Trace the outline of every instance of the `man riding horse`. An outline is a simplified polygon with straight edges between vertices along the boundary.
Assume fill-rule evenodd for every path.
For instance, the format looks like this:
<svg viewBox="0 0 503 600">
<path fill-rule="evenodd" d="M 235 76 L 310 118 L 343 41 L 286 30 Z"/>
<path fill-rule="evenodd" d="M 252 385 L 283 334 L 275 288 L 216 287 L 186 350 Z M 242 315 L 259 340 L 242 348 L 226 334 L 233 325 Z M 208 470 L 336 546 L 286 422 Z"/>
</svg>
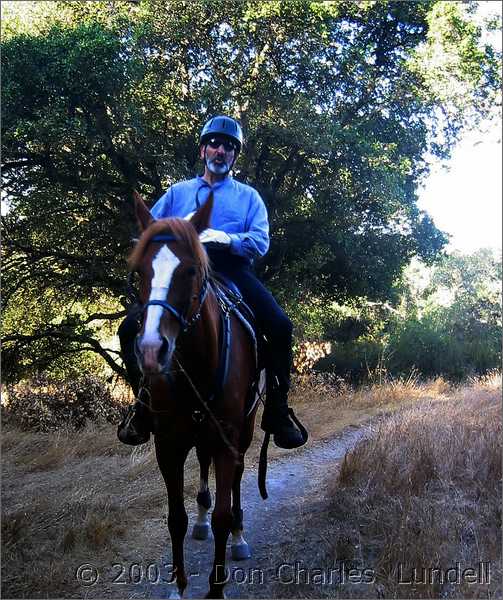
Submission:
<svg viewBox="0 0 503 600">
<path fill-rule="evenodd" d="M 239 123 L 231 117 L 221 115 L 208 119 L 201 132 L 199 142 L 200 157 L 204 164 L 204 175 L 172 185 L 152 208 L 151 213 L 154 218 L 187 217 L 205 203 L 210 193 L 214 193 L 214 206 L 211 218 L 212 228 L 206 229 L 199 237 L 207 249 L 213 270 L 225 276 L 239 288 L 245 302 L 253 311 L 258 329 L 266 340 L 265 362 L 266 374 L 266 402 L 261 425 L 264 431 L 271 433 L 277 446 L 289 449 L 305 444 L 305 436 L 293 424 L 287 402 L 292 360 L 292 323 L 275 299 L 254 274 L 253 263 L 255 259 L 265 255 L 269 247 L 269 228 L 267 211 L 263 200 L 255 189 L 234 179 L 230 173 L 243 145 L 243 134 Z M 134 350 L 134 341 L 138 332 L 138 312 L 132 310 L 119 328 L 121 347 L 129 379 L 136 397 L 139 393 L 141 376 Z M 118 431 L 119 439 L 126 444 L 136 445 L 149 441 L 150 431 L 148 408 L 139 398 L 130 408 Z"/>
</svg>

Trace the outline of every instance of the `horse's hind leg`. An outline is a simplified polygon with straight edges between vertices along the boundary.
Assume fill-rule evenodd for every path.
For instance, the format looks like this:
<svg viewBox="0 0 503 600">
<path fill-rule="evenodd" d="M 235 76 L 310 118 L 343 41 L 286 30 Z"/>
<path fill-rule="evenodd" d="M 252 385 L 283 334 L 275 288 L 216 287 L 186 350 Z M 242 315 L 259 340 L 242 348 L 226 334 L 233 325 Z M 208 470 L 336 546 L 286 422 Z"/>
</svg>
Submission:
<svg viewBox="0 0 503 600">
<path fill-rule="evenodd" d="M 194 539 L 203 540 L 207 539 L 210 531 L 210 524 L 208 516 L 208 512 L 211 506 L 211 496 L 208 484 L 209 469 L 211 458 L 209 452 L 203 452 L 200 448 L 196 448 L 196 452 L 200 466 L 200 486 L 196 501 L 197 501 L 198 515 L 197 519 L 192 531 L 192 536 Z"/>
<path fill-rule="evenodd" d="M 174 448 L 168 444 L 164 444 L 156 438 L 155 442 L 157 461 L 167 488 L 168 498 L 168 526 L 171 538 L 173 573 L 181 597 L 187 585 L 187 577 L 185 572 L 183 546 L 188 524 L 188 517 L 184 505 L 184 464 L 190 448 Z"/>
<path fill-rule="evenodd" d="M 231 551 L 232 560 L 244 560 L 251 557 L 251 552 L 249 547 L 243 536 L 243 512 L 241 508 L 241 481 L 244 468 L 244 456 L 236 468 L 232 491 L 232 511 L 233 519 L 231 529 L 232 536 Z"/>
</svg>

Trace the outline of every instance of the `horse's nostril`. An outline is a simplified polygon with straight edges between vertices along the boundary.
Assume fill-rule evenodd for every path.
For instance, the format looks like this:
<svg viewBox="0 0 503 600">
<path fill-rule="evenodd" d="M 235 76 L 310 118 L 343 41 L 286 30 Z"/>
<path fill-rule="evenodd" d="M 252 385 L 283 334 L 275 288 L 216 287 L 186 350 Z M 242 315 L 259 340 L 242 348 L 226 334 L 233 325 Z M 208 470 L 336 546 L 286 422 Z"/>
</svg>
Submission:
<svg viewBox="0 0 503 600">
<path fill-rule="evenodd" d="M 147 339 L 139 334 L 135 340 L 134 348 L 135 354 L 140 370 L 145 373 L 158 372 L 166 369 L 169 362 L 170 344 L 169 340 L 165 337 L 159 338 L 152 340 Z"/>
<path fill-rule="evenodd" d="M 169 343 L 167 338 L 163 336 L 162 341 L 162 343 L 158 353 L 159 361 L 160 364 L 163 364 L 167 354 L 169 347 Z"/>
</svg>

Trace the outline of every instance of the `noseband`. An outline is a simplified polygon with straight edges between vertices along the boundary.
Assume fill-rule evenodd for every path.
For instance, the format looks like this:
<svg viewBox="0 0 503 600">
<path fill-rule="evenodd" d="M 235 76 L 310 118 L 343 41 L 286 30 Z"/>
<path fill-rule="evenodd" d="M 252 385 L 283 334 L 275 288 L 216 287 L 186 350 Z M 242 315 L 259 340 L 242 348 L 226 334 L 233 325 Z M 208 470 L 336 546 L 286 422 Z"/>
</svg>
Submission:
<svg viewBox="0 0 503 600">
<path fill-rule="evenodd" d="M 145 312 L 149 306 L 161 306 L 166 311 L 172 314 L 178 322 L 183 332 L 187 331 L 187 329 L 201 317 L 201 309 L 208 292 L 208 278 L 205 276 L 198 297 L 199 307 L 197 311 L 188 319 L 183 315 L 173 306 L 167 302 L 162 300 L 152 300 L 147 302 L 143 307 L 143 312 Z M 160 242 L 165 242 L 176 241 L 177 237 L 167 234 L 161 234 L 152 237 L 149 241 L 149 243 Z"/>
<path fill-rule="evenodd" d="M 199 303 L 199 308 L 189 320 L 174 307 L 166 301 L 158 300 L 153 300 L 146 303 L 143 308 L 145 312 L 149 306 L 161 306 L 164 310 L 169 312 L 173 315 L 180 325 L 182 330 L 184 332 L 201 317 L 201 310 L 208 291 L 208 279 L 205 277 L 198 297 Z"/>
</svg>

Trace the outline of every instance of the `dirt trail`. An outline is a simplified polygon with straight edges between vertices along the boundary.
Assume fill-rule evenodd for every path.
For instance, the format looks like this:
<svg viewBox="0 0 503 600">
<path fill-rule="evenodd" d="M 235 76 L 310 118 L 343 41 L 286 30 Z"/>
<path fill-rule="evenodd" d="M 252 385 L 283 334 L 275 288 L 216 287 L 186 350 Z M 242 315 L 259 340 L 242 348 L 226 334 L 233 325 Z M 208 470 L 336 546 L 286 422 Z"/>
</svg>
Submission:
<svg viewBox="0 0 503 600">
<path fill-rule="evenodd" d="M 289 453 L 269 464 L 267 479 L 268 499 L 263 501 L 258 493 L 256 468 L 248 468 L 243 479 L 242 490 L 245 529 L 244 536 L 251 548 L 252 557 L 244 561 L 231 561 L 230 556 L 230 538 L 228 546 L 228 566 L 231 575 L 225 589 L 226 596 L 233 598 L 267 598 L 269 586 L 277 579 L 279 565 L 275 555 L 275 549 L 290 542 L 295 534 L 296 526 L 311 501 L 318 501 L 325 495 L 327 487 L 334 480 L 326 474 L 333 475 L 333 463 L 343 458 L 348 449 L 352 448 L 370 429 L 364 426 L 347 428 L 334 438 L 316 443 L 294 453 Z M 213 554 L 213 538 L 203 541 L 193 540 L 189 535 L 195 519 L 195 502 L 188 501 L 189 529 L 185 545 L 186 566 L 189 582 L 183 598 L 203 598 L 208 589 L 208 580 Z M 176 590 L 175 585 L 159 584 L 146 587 L 141 595 L 150 598 L 170 598 Z M 285 579 L 291 576 L 294 566 L 286 565 L 281 572 Z M 162 558 L 163 563 L 171 563 L 170 549 Z M 324 468 L 331 464 L 329 471 Z"/>
</svg>

